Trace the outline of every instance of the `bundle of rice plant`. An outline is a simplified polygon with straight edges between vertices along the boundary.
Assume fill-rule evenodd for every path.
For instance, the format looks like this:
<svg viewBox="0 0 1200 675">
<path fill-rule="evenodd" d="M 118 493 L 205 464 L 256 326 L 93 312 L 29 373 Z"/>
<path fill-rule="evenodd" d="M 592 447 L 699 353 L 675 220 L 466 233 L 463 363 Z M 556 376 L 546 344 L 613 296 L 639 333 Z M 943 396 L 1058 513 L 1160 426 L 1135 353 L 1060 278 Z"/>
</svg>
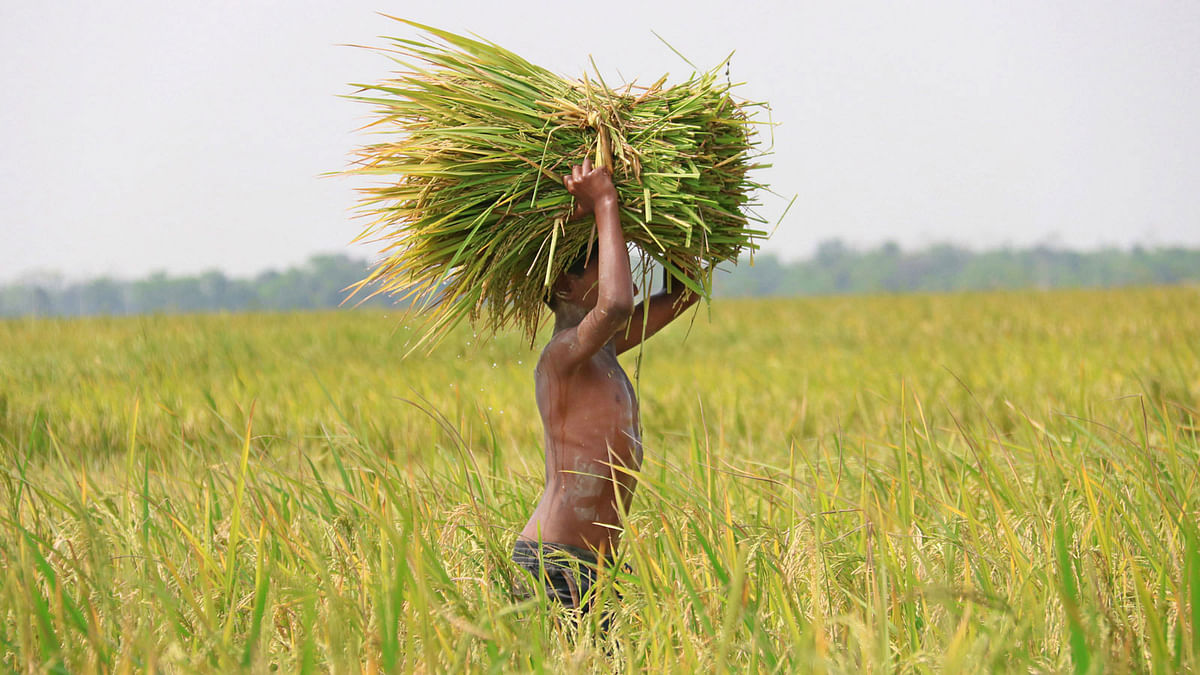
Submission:
<svg viewBox="0 0 1200 675">
<path fill-rule="evenodd" d="M 620 217 L 626 240 L 641 249 L 643 261 L 659 263 L 671 278 L 709 299 L 713 266 L 735 258 L 765 233 L 749 226 L 764 221 L 750 211 L 752 193 L 761 186 L 746 176 L 760 158 L 750 108 L 763 105 L 740 102 L 732 98 L 725 63 L 669 87 L 663 78 L 650 85 L 609 88 L 600 77 L 568 80 L 493 44 L 398 19 L 427 33 L 425 42 L 391 37 L 389 47 L 377 48 L 404 68 L 380 84 L 354 84 L 361 89 L 349 98 L 372 105 L 374 120 L 365 127 L 384 138 L 360 149 L 348 173 L 382 176 L 383 180 L 361 190 L 360 210 L 371 222 L 356 240 L 382 243 L 382 258 L 356 289 L 370 287 L 409 302 L 430 316 L 421 341 L 438 337 L 465 318 L 491 332 L 515 324 L 533 338 L 548 286 L 593 236 L 594 220 L 570 220 L 574 203 L 559 177 L 588 156 L 611 170 L 621 206 Z"/>
</svg>

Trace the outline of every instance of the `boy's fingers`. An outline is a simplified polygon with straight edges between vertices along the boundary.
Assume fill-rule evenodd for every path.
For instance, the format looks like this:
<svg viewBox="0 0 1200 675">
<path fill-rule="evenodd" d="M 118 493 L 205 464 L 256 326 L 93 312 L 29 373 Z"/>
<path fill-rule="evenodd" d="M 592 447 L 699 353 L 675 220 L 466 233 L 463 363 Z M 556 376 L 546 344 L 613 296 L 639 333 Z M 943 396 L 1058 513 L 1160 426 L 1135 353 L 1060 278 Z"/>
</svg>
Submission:
<svg viewBox="0 0 1200 675">
<path fill-rule="evenodd" d="M 583 172 L 591 172 L 593 167 L 592 168 L 592 163 L 590 157 L 585 157 L 583 165 Z"/>
</svg>

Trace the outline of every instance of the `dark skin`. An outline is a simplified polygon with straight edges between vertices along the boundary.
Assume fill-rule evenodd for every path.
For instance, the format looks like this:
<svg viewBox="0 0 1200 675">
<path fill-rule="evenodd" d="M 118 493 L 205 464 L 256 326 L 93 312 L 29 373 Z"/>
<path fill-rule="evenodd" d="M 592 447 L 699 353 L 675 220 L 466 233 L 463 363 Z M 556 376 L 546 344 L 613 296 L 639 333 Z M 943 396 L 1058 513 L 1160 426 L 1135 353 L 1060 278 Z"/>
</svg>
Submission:
<svg viewBox="0 0 1200 675">
<path fill-rule="evenodd" d="M 618 199 L 609 172 L 586 161 L 573 169 L 563 182 L 577 201 L 576 215 L 595 214 L 598 253 L 579 277 L 565 272 L 553 286 L 555 322 L 554 334 L 543 351 L 535 371 L 537 401 L 545 432 L 546 460 L 546 487 L 540 502 L 520 535 L 522 539 L 563 544 L 596 551 L 601 556 L 615 552 L 621 535 L 620 520 L 632 497 L 637 480 L 628 472 L 640 469 L 642 458 L 638 405 L 632 385 L 616 357 L 660 330 L 699 299 L 679 283 L 673 291 L 661 291 L 634 307 L 634 287 L 627 248 L 620 225 Z"/>
</svg>

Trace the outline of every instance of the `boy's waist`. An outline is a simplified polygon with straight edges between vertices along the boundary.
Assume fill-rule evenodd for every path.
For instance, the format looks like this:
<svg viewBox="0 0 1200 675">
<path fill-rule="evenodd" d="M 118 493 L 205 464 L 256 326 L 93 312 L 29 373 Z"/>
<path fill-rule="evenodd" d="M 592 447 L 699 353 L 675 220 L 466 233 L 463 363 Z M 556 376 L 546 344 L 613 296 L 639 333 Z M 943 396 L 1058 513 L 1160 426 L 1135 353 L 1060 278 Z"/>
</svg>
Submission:
<svg viewBox="0 0 1200 675">
<path fill-rule="evenodd" d="M 550 542 L 537 542 L 526 539 L 516 539 L 513 550 L 513 560 L 519 563 L 523 560 L 534 561 L 541 560 L 549 562 L 581 563 L 594 567 L 600 563 L 600 558 L 594 551 L 573 545 Z M 614 561 L 613 553 L 606 553 L 603 562 L 605 566 L 611 566 Z"/>
</svg>

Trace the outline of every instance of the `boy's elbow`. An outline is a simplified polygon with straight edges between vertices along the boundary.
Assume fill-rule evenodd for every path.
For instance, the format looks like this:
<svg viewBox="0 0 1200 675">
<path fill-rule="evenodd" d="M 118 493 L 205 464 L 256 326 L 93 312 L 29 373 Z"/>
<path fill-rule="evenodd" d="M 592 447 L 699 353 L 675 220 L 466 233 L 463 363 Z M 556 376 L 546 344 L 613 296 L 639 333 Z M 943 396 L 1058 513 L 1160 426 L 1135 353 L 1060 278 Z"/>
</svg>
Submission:
<svg viewBox="0 0 1200 675">
<path fill-rule="evenodd" d="M 627 321 L 632 317 L 633 311 L 633 303 L 630 299 L 630 301 L 617 304 L 610 311 L 614 319 L 619 319 L 622 323 Z"/>
<path fill-rule="evenodd" d="M 611 299 L 604 303 L 603 309 L 606 319 L 615 322 L 625 322 L 632 316 L 634 307 L 633 298 L 617 298 Z"/>
</svg>

